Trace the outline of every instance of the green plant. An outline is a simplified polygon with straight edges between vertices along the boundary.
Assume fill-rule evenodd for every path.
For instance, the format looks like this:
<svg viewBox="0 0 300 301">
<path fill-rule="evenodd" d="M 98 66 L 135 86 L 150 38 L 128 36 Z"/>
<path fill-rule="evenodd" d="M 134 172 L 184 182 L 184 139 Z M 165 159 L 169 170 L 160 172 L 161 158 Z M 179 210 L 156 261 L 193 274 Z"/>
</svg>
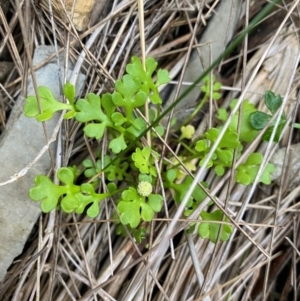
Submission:
<svg viewBox="0 0 300 301">
<path fill-rule="evenodd" d="M 120 214 L 120 220 L 123 225 L 129 224 L 131 228 L 136 228 L 140 224 L 141 220 L 147 222 L 151 221 L 154 217 L 155 212 L 160 212 L 162 205 L 163 196 L 156 194 L 148 193 L 149 189 L 149 184 L 152 186 L 149 182 L 145 181 L 146 182 L 139 182 L 139 187 L 137 190 L 131 186 L 126 190 L 122 192 L 121 198 L 119 202 L 117 207 Z"/>
<path fill-rule="evenodd" d="M 271 91 L 266 91 L 264 98 L 265 104 L 268 109 L 271 113 L 271 115 L 260 111 L 255 111 L 250 114 L 249 118 L 249 122 L 252 128 L 257 131 L 262 130 L 266 127 L 269 122 L 282 105 L 282 98 L 280 95 L 276 95 Z M 274 135 L 274 142 L 278 142 L 280 138 L 283 129 L 287 122 L 287 120 L 284 111 L 279 118 L 279 122 Z M 270 141 L 272 133 L 274 130 L 276 121 L 273 121 L 269 127 L 265 131 L 262 137 L 263 141 Z M 292 126 L 295 128 L 300 129 L 300 124 L 295 122 Z"/>
<path fill-rule="evenodd" d="M 204 94 L 202 99 L 199 103 L 197 107 L 195 109 L 191 114 L 189 118 L 184 122 L 186 124 L 190 122 L 203 107 L 205 103 L 209 100 L 210 96 L 213 100 L 217 100 L 221 98 L 221 94 L 220 91 L 221 87 L 221 83 L 216 81 L 216 77 L 213 75 L 209 76 L 206 76 L 203 80 L 203 85 L 201 86 L 201 90 Z"/>
<path fill-rule="evenodd" d="M 109 192 L 100 194 L 95 192 L 93 185 L 86 183 L 79 185 L 74 184 L 77 174 L 77 169 L 75 165 L 74 167 L 62 167 L 57 172 L 57 178 L 65 185 L 56 185 L 46 176 L 40 175 L 35 178 L 35 186 L 29 190 L 29 197 L 34 201 L 41 201 L 41 207 L 43 212 L 49 212 L 54 209 L 59 205 L 64 212 L 69 213 L 74 211 L 78 214 L 82 214 L 87 205 L 91 206 L 87 210 L 87 215 L 92 218 L 97 216 L 99 213 L 99 203 L 103 200 L 113 195 L 116 190 L 116 186 L 112 183 L 108 184 L 107 187 Z"/>
<path fill-rule="evenodd" d="M 98 158 L 95 163 L 90 159 L 85 159 L 82 163 L 85 169 L 84 172 L 84 176 L 87 178 L 93 178 L 92 182 L 96 182 L 97 185 L 99 181 L 97 175 L 100 174 L 104 169 L 106 179 L 112 182 L 116 180 L 121 181 L 125 178 L 129 179 L 133 181 L 132 177 L 130 175 L 127 171 L 129 164 L 120 157 L 111 156 L 107 155 L 104 155 L 103 162 L 100 158 L 102 153 L 99 153 Z M 113 160 L 114 164 L 110 164 Z"/>
<path fill-rule="evenodd" d="M 73 118 L 76 114 L 76 109 L 74 104 L 75 96 L 75 87 L 69 83 L 66 83 L 64 87 L 64 95 L 69 100 L 69 104 L 61 102 L 55 99 L 50 89 L 42 86 L 38 87 L 38 91 L 39 101 L 38 101 L 36 96 L 28 96 L 26 99 L 26 103 L 24 107 L 24 112 L 27 117 L 36 117 L 37 121 L 46 121 L 52 118 L 53 114 L 58 111 L 66 110 L 69 112 L 64 115 L 64 119 Z"/>
<path fill-rule="evenodd" d="M 253 104 L 249 103 L 247 99 L 243 101 L 242 108 L 241 124 L 239 134 L 239 139 L 241 143 L 246 142 L 246 143 L 251 142 L 255 139 L 258 134 L 258 131 L 251 126 L 250 118 L 251 114 L 252 114 L 258 111 L 257 110 Z M 229 127 L 232 131 L 236 132 L 237 130 L 239 119 L 240 118 L 239 113 L 236 113 L 233 117 L 230 122 Z M 218 109 L 218 119 L 222 121 L 226 121 L 228 118 L 228 114 L 224 109 L 220 109 L 219 111 Z M 237 99 L 233 99 L 235 100 L 232 100 L 229 106 L 231 110 L 235 107 L 237 103 Z"/>
<path fill-rule="evenodd" d="M 233 156 L 234 150 L 237 150 L 239 155 L 240 154 L 242 147 L 239 137 L 236 131 L 234 131 L 230 128 L 228 128 L 224 135 L 215 152 L 209 162 L 207 167 L 214 167 L 216 174 L 220 176 L 224 174 L 226 168 L 231 166 L 233 160 Z M 201 157 L 200 164 L 201 166 L 206 159 L 207 155 L 210 151 L 212 146 L 215 142 L 219 135 L 221 128 L 211 128 L 204 134 L 205 138 L 200 140 L 196 143 L 195 149 Z"/>
<path fill-rule="evenodd" d="M 244 185 L 248 185 L 254 182 L 255 178 L 257 174 L 261 164 L 262 164 L 263 158 L 262 154 L 258 153 L 253 153 L 248 156 L 248 157 L 246 161 L 238 166 L 237 169 L 235 178 L 237 183 L 240 183 Z M 271 183 L 271 175 L 275 170 L 275 166 L 272 164 L 268 163 L 258 181 L 268 185 Z"/>
<path fill-rule="evenodd" d="M 86 98 L 75 101 L 75 88 L 68 82 L 63 89 L 67 103 L 62 103 L 55 99 L 47 87 L 38 87 L 38 97 L 28 95 L 24 109 L 25 116 L 34 117 L 39 121 L 45 121 L 51 118 L 56 111 L 64 111 L 64 119 L 73 118 L 83 125 L 83 133 L 91 139 L 100 140 L 106 135 L 108 139 L 108 149 L 104 155 L 98 151 L 94 159 L 84 159 L 81 171 L 76 167 L 63 167 L 58 170 L 56 175 L 61 184 L 57 185 L 44 175 L 38 175 L 35 179 L 35 186 L 29 190 L 29 195 L 32 200 L 41 202 L 41 208 L 46 213 L 58 207 L 66 213 L 74 212 L 80 214 L 86 210 L 86 214 L 92 218 L 99 214 L 99 203 L 108 198 L 115 199 L 117 211 L 112 215 L 117 225 L 117 233 L 123 235 L 129 231 L 138 242 L 146 236 L 147 226 L 163 208 L 163 195 L 154 189 L 160 176 L 165 190 L 170 190 L 176 203 L 180 203 L 186 194 L 194 178 L 185 172 L 178 160 L 171 155 L 164 160 L 159 172 L 156 163 L 160 161 L 159 144 L 154 140 L 151 146 L 144 146 L 145 141 L 140 137 L 145 131 L 147 123 L 143 118 L 136 114 L 136 109 L 143 113 L 148 98 L 156 110 L 150 109 L 148 122 L 154 122 L 161 109 L 162 101 L 158 92 L 158 87 L 169 82 L 169 76 L 166 70 L 156 70 L 157 62 L 152 58 L 147 58 L 145 71 L 139 58 L 133 57 L 127 67 L 125 76 L 115 82 L 115 92 L 99 95 L 88 93 Z M 241 154 L 245 143 L 250 142 L 257 136 L 258 130 L 252 128 L 249 119 L 258 110 L 246 100 L 243 105 L 242 116 L 235 115 L 208 164 L 207 168 L 213 168 L 217 175 L 221 176 L 232 166 L 235 152 L 238 159 Z M 221 132 L 222 126 L 211 128 L 197 140 L 192 140 L 195 130 L 193 126 L 189 124 L 181 127 L 181 134 L 176 143 L 181 145 L 178 158 L 183 161 L 191 174 L 196 168 L 196 164 L 202 165 Z M 210 212 L 210 206 L 200 214 L 202 220 L 197 229 L 200 236 L 215 242 L 220 228 L 220 221 L 226 221 L 221 211 Z M 244 185 L 252 184 L 262 162 L 262 155 L 254 152 L 236 169 L 236 181 Z M 221 97 L 220 90 L 221 84 L 207 77 L 201 89 L 205 94 L 196 111 L 200 109 L 209 98 L 216 100 Z M 203 182 L 193 192 L 186 206 L 185 216 L 191 215 L 206 197 L 207 183 Z M 262 183 L 269 184 L 273 166 L 268 163 L 260 179 Z M 227 224 L 221 227 L 220 237 L 221 241 L 227 240 L 233 228 Z M 218 117 L 221 123 L 227 119 L 228 113 L 224 110 L 219 110 Z M 159 124 L 151 137 L 163 134 L 164 130 Z M 240 132 L 237 128 L 238 118 L 242 118 Z M 188 230 L 194 229 L 197 225 L 193 223 Z M 236 105 L 234 100 L 231 105 L 231 109 Z"/>
<path fill-rule="evenodd" d="M 272 91 L 267 91 L 264 98 L 266 107 L 268 108 L 272 115 L 259 111 L 253 112 L 250 116 L 250 123 L 252 127 L 256 130 L 261 130 L 265 128 L 267 124 L 280 107 L 282 104 L 282 99 L 280 95 L 275 95 Z M 274 136 L 274 142 L 278 142 L 280 137 L 281 132 L 287 121 L 284 113 L 280 116 L 280 120 Z M 273 122 L 266 130 L 262 137 L 263 140 L 268 141 L 270 140 L 274 127 L 275 122 Z"/>
<path fill-rule="evenodd" d="M 157 176 L 157 173 L 154 164 L 154 159 L 152 154 L 151 156 L 151 148 L 149 147 L 144 147 L 143 149 L 137 148 L 136 148 L 135 152 L 131 156 L 135 166 L 139 169 L 140 172 L 144 174 L 149 174 L 153 176 Z"/>
<path fill-rule="evenodd" d="M 215 243 L 217 239 L 218 233 L 221 226 L 220 224 L 216 223 L 216 221 L 222 221 L 223 217 L 223 213 L 219 210 L 215 210 L 217 211 L 210 213 L 204 211 L 200 214 L 203 220 L 203 221 L 198 227 L 198 233 L 200 237 L 205 238 L 209 237 L 210 240 Z M 222 225 L 222 230 L 220 234 L 220 239 L 221 241 L 225 241 L 229 239 L 230 235 L 233 231 L 231 226 L 227 224 Z M 225 218 L 225 222 L 226 221 L 230 220 L 227 218 Z"/>
</svg>

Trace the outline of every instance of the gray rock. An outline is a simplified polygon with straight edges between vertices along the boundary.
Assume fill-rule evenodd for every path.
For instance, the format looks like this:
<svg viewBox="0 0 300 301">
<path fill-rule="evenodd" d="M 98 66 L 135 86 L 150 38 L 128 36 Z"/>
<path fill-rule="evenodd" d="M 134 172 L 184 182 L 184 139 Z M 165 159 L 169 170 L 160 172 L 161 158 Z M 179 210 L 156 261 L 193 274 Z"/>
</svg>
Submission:
<svg viewBox="0 0 300 301">
<path fill-rule="evenodd" d="M 14 258 L 20 254 L 29 235 L 41 212 L 39 205 L 29 200 L 28 195 L 28 190 L 33 186 L 35 176 L 39 174 L 46 174 L 52 165 L 47 151 L 34 166 L 29 170 L 25 176 L 14 182 L 0 187 L 0 266 L 0 282 L 6 274 L 7 269 L 11 264 Z M 24 116 L 23 111 L 23 107 L 25 101 L 23 97 L 19 97 L 10 117 L 7 127 L 0 139 L 0 155 L 1 161 L 0 182 L 5 182 L 12 176 L 22 170 L 28 163 L 32 162 L 46 143 L 42 125 L 34 119 L 30 119 Z M 46 86 L 50 88 L 57 99 L 60 99 L 60 85 L 57 60 L 53 60 L 35 72 L 38 87 L 39 86 Z M 55 52 L 54 46 L 38 46 L 35 51 L 33 60 L 33 64 L 36 65 L 43 61 Z M 45 123 L 49 139 L 58 120 L 58 115 L 50 121 Z M 79 91 L 82 87 L 86 76 L 80 74 L 76 86 Z M 35 95 L 31 78 L 29 78 L 28 89 L 28 95 Z M 73 65 L 69 62 L 68 78 L 71 76 Z M 52 151 L 55 151 L 55 142 L 51 147 Z M 63 56 L 60 60 L 61 67 L 63 65 Z"/>
<path fill-rule="evenodd" d="M 184 75 L 183 82 L 193 83 L 210 65 L 213 62 L 220 56 L 225 49 L 227 44 L 231 39 L 236 29 L 236 25 L 240 14 L 242 2 L 241 0 L 222 0 L 215 10 L 215 14 L 209 22 L 203 34 L 199 40 L 199 44 L 204 44 L 199 48 L 202 56 L 202 63 L 200 60 L 197 50 L 193 50 Z M 181 101 L 175 108 L 174 115 L 180 124 L 194 111 L 199 101 L 200 90 L 199 87 L 194 87 Z M 165 104 L 165 108 L 167 108 L 174 102 L 176 87 L 174 85 L 172 91 L 168 93 L 168 97 Z M 180 89 L 179 96 L 185 92 L 190 87 L 183 85 Z"/>
<path fill-rule="evenodd" d="M 286 164 L 286 168 L 288 168 L 287 174 L 286 174 L 289 178 L 287 182 L 289 186 L 288 187 L 288 192 L 294 189 L 300 185 L 300 143 L 297 144 L 291 145 L 290 152 L 286 154 L 286 147 L 282 147 L 275 152 L 270 161 L 270 163 L 274 164 L 276 168 L 274 173 L 272 175 L 272 180 L 279 183 L 282 175 L 284 164 Z M 285 156 L 289 156 L 290 155 L 290 160 L 285 160 Z"/>
</svg>

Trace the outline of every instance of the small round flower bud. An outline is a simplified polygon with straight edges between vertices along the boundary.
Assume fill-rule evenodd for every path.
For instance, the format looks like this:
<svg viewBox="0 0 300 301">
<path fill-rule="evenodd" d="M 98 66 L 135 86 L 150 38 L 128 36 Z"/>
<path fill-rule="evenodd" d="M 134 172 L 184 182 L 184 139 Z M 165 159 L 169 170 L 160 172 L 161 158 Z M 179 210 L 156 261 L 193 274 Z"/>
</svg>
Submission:
<svg viewBox="0 0 300 301">
<path fill-rule="evenodd" d="M 149 182 L 145 181 L 140 181 L 142 182 L 139 182 L 137 189 L 138 194 L 144 197 L 148 197 L 152 192 L 152 186 Z"/>
</svg>

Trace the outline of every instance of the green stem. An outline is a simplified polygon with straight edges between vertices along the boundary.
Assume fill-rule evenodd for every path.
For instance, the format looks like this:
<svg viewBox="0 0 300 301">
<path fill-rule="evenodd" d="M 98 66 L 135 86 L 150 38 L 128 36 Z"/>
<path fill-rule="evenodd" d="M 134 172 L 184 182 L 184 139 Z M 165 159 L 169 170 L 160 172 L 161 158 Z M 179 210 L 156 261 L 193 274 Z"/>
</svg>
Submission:
<svg viewBox="0 0 300 301">
<path fill-rule="evenodd" d="M 209 93 L 205 93 L 204 97 L 203 98 L 196 108 L 195 109 L 191 114 L 186 120 L 183 125 L 185 125 L 189 124 L 202 108 L 207 101 L 209 96 Z"/>
<path fill-rule="evenodd" d="M 292 126 L 297 129 L 300 129 L 300 124 L 298 123 L 294 123 Z"/>
</svg>

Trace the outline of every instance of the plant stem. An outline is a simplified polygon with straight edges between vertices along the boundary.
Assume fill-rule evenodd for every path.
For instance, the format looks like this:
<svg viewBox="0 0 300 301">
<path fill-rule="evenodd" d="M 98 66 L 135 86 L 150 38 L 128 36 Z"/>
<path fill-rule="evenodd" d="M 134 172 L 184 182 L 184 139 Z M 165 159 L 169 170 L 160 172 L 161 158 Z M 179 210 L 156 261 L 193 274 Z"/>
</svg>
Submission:
<svg viewBox="0 0 300 301">
<path fill-rule="evenodd" d="M 144 25 L 144 7 L 143 0 L 138 0 L 138 9 L 139 23 L 140 39 L 141 49 L 142 61 L 142 65 L 145 72 L 146 70 L 145 62 L 146 58 L 145 49 L 145 44 Z M 145 103 L 145 116 L 148 123 L 149 123 L 149 99 L 147 99 L 147 101 Z M 151 133 L 149 130 L 146 135 L 147 135 L 147 141 L 149 146 L 151 147 Z"/>
</svg>

